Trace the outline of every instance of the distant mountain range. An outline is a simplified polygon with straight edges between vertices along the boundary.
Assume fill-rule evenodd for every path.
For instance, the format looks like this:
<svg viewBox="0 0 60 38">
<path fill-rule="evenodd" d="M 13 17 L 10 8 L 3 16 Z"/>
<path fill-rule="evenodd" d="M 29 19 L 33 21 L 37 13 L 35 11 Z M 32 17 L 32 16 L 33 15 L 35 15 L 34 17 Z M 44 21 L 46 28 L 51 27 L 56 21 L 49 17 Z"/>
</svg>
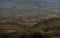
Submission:
<svg viewBox="0 0 60 38">
<path fill-rule="evenodd" d="M 53 9 L 57 8 L 55 9 L 60 9 L 60 0 L 0 0 L 0 7 L 1 11 L 3 9 L 30 9 L 43 8 L 49 8 Z"/>
</svg>

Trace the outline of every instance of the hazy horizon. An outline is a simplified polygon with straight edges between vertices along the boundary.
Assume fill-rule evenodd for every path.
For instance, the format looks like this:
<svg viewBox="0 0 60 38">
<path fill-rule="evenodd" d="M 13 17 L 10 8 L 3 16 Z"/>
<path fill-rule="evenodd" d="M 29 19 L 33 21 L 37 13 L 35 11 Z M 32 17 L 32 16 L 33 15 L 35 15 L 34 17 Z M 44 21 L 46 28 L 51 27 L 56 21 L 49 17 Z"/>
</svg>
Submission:
<svg viewBox="0 0 60 38">
<path fill-rule="evenodd" d="M 42 8 L 55 9 L 60 9 L 60 0 L 0 0 L 0 7 L 1 11 L 3 9 L 33 9 Z"/>
</svg>

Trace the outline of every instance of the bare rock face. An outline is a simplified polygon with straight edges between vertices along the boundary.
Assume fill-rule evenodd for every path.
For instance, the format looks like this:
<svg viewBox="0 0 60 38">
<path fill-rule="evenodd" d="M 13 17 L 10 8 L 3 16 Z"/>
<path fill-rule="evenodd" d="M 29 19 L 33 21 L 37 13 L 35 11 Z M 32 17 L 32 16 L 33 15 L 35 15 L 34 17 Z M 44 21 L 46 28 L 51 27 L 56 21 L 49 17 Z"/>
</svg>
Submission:
<svg viewBox="0 0 60 38">
<path fill-rule="evenodd" d="M 16 38 L 17 34 L 17 31 L 20 31 L 24 29 L 23 26 L 23 25 L 17 23 L 13 23 L 7 22 L 8 23 L 4 22 L 6 23 L 0 23 L 0 38 Z"/>
<path fill-rule="evenodd" d="M 22 25 L 17 23 L 11 23 L 7 22 L 3 23 L 0 23 L 0 38 L 49 38 L 53 37 L 53 38 L 57 36 L 57 38 L 58 38 L 59 35 L 60 37 L 60 18 L 54 18 L 50 19 L 41 21 L 38 23 L 34 25 L 30 28 L 25 29 L 27 28 Z M 22 30 L 22 32 L 18 32 L 21 31 Z M 16 31 L 17 31 L 17 32 L 16 33 Z"/>
<path fill-rule="evenodd" d="M 16 31 L 15 32 L 18 30 L 19 30 L 23 29 L 23 25 L 15 23 L 0 23 L 0 31 L 12 32 Z"/>
</svg>

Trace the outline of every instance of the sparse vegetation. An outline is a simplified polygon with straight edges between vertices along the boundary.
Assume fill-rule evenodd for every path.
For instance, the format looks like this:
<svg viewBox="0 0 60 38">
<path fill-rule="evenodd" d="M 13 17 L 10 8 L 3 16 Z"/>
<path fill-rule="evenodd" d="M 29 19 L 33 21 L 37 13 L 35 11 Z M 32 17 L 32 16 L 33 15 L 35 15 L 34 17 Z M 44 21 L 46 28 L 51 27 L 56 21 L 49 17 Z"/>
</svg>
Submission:
<svg viewBox="0 0 60 38">
<path fill-rule="evenodd" d="M 33 38 L 35 38 L 35 36 L 38 38 L 50 38 L 58 36 L 56 37 L 58 38 L 60 35 L 60 18 L 54 18 L 46 20 L 47 19 L 40 19 L 40 16 L 38 20 L 38 17 L 32 16 L 34 17 L 26 16 L 28 17 L 22 16 L 20 17 L 19 15 L 17 19 L 17 15 L 16 17 L 8 17 L 8 19 L 4 19 L 0 20 L 0 34 L 1 38 L 2 38 L 6 37 L 4 38 L 30 38 L 28 37 Z M 36 32 L 37 35 L 35 35 Z M 40 22 L 40 20 L 41 20 L 41 21 Z M 7 36 L 5 36 L 5 35 L 6 35 Z M 3 37 L 3 36 L 4 36 L 4 37 Z"/>
</svg>

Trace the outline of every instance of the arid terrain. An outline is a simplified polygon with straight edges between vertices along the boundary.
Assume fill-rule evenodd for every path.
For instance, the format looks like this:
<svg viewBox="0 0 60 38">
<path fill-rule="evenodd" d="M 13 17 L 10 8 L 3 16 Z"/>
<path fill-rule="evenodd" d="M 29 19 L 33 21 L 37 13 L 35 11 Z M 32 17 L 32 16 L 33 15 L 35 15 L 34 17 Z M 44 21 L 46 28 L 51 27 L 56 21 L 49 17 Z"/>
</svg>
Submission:
<svg viewBox="0 0 60 38">
<path fill-rule="evenodd" d="M 60 38 L 60 18 L 59 17 L 55 18 L 56 17 L 52 18 L 49 18 L 47 19 L 37 15 L 38 16 L 34 15 L 36 16 L 32 15 L 31 16 L 27 15 L 29 16 L 25 15 L 14 15 L 3 13 L 1 13 L 0 17 L 1 15 L 0 20 L 0 38 Z"/>
<path fill-rule="evenodd" d="M 0 0 L 0 38 L 60 38 L 60 0 Z"/>
</svg>

